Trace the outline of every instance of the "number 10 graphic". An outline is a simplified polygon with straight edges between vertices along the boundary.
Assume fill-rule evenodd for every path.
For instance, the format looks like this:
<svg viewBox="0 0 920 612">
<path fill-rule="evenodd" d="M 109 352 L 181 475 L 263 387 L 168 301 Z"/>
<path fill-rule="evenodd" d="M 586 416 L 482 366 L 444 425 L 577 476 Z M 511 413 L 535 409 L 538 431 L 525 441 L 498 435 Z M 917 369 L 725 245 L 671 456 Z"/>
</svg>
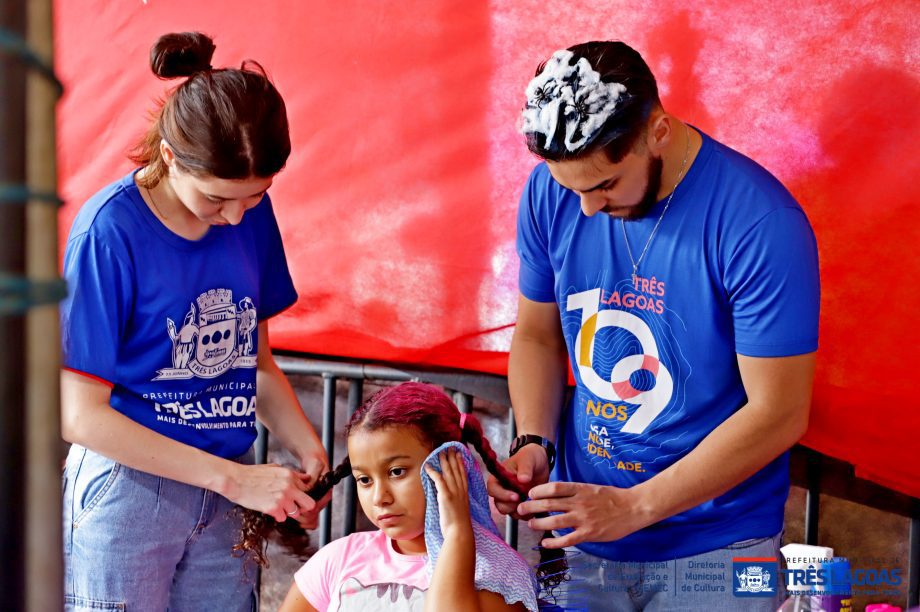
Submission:
<svg viewBox="0 0 920 612">
<path fill-rule="evenodd" d="M 581 326 L 574 345 L 578 374 L 585 386 L 598 397 L 614 401 L 626 401 L 639 406 L 622 427 L 621 433 L 641 434 L 667 405 L 673 394 L 673 380 L 671 374 L 659 358 L 657 345 L 648 325 L 638 317 L 626 311 L 608 309 L 598 312 L 602 291 L 598 288 L 570 295 L 567 300 L 566 308 L 568 312 L 582 310 Z M 624 329 L 634 335 L 642 346 L 643 354 L 625 356 L 615 364 L 610 375 L 610 380 L 606 380 L 597 374 L 593 368 L 596 333 L 602 328 L 613 327 Z M 654 385 L 646 391 L 637 390 L 630 382 L 631 374 L 646 369 L 655 379 Z"/>
</svg>

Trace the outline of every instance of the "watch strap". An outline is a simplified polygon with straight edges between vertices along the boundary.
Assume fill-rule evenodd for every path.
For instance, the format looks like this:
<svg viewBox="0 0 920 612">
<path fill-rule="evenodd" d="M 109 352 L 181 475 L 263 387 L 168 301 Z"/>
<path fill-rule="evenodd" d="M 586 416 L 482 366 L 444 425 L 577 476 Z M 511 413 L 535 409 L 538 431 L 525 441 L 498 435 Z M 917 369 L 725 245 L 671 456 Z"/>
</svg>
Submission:
<svg viewBox="0 0 920 612">
<path fill-rule="evenodd" d="M 541 436 L 533 434 L 525 434 L 516 437 L 512 442 L 509 452 L 509 457 L 514 455 L 524 446 L 528 444 L 538 444 L 543 447 L 546 452 L 550 471 L 555 467 L 557 456 L 556 449 L 553 443 L 549 440 Z"/>
</svg>

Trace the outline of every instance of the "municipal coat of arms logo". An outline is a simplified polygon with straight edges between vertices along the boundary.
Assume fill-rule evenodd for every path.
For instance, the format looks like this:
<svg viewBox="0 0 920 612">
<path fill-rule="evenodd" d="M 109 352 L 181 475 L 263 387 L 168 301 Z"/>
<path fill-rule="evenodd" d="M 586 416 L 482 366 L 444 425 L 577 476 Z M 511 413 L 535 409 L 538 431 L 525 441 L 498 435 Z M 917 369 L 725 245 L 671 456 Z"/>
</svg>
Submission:
<svg viewBox="0 0 920 612">
<path fill-rule="evenodd" d="M 236 304 L 233 299 L 232 291 L 228 289 L 212 289 L 199 295 L 186 314 L 179 329 L 171 318 L 167 318 L 167 331 L 172 344 L 172 367 L 158 370 L 154 380 L 168 380 L 187 379 L 195 376 L 201 378 L 215 378 L 231 368 L 255 367 L 257 356 L 252 354 L 254 349 L 253 334 L 257 325 L 256 307 L 250 297 L 246 297 Z"/>
<path fill-rule="evenodd" d="M 734 595 L 743 597 L 772 596 L 775 592 L 774 577 L 778 574 L 776 561 L 772 559 L 754 560 L 734 559 L 734 573 L 735 577 L 733 586 Z"/>
</svg>

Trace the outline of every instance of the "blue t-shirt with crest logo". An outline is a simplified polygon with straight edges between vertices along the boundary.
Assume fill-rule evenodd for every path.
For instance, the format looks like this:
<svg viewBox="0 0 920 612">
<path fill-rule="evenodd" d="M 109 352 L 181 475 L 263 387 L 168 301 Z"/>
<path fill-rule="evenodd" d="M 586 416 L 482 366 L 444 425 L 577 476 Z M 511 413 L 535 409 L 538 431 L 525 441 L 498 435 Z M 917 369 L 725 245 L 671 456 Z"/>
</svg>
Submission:
<svg viewBox="0 0 920 612">
<path fill-rule="evenodd" d="M 634 277 L 621 221 L 603 213 L 588 217 L 581 213 L 578 195 L 555 182 L 544 163 L 534 168 L 522 195 L 518 218 L 519 289 L 530 301 L 556 302 L 577 386 L 558 428 L 559 461 L 552 479 L 627 488 L 653 477 L 693 450 L 707 435 L 747 403 L 736 356 L 781 357 L 813 352 L 818 346 L 819 285 L 816 241 L 803 210 L 778 180 L 758 164 L 703 134 L 702 148 L 678 187 Z M 789 484 L 787 452 L 725 494 L 619 540 L 580 544 L 586 552 L 613 560 L 654 561 L 679 558 L 721 548 L 739 540 L 773 535 L 781 530 Z M 625 222 L 625 232 L 634 257 L 638 257 L 667 203 L 663 199 L 642 219 Z"/>
<path fill-rule="evenodd" d="M 280 234 L 268 194 L 234 226 L 213 226 L 198 240 L 187 240 L 167 229 L 144 203 L 131 173 L 92 196 L 81 208 L 71 228 L 64 255 L 64 276 L 70 293 L 60 306 L 64 367 L 100 380 L 112 386 L 110 406 L 133 420 L 168 437 L 228 459 L 244 454 L 255 440 L 256 364 L 258 349 L 258 323 L 289 307 L 297 298 L 287 266 Z"/>
</svg>

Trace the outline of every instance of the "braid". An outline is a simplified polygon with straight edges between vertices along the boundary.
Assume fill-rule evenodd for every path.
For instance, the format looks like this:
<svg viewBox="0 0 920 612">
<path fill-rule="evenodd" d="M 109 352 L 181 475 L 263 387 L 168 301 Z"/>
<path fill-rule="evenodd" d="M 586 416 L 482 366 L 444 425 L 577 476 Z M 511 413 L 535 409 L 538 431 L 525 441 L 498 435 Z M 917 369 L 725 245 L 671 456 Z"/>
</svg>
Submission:
<svg viewBox="0 0 920 612">
<path fill-rule="evenodd" d="M 461 442 L 472 444 L 482 458 L 488 471 L 493 474 L 503 487 L 515 491 L 524 498 L 527 493 L 527 488 L 518 481 L 515 475 L 506 468 L 499 462 L 496 454 L 485 435 L 477 418 L 473 414 L 468 414 L 461 434 Z"/>
<path fill-rule="evenodd" d="M 466 417 L 461 434 L 461 441 L 472 444 L 482 458 L 489 472 L 494 475 L 501 485 L 507 489 L 515 491 L 523 498 L 527 498 L 528 488 L 517 480 L 516 476 L 508 470 L 499 462 L 496 454 L 485 436 L 478 419 L 471 414 Z M 568 579 L 568 567 L 564 549 L 550 549 L 538 545 L 540 559 L 537 567 L 536 574 L 542 590 L 549 591 Z M 545 531 L 542 538 L 555 537 L 551 531 Z M 538 519 L 549 515 L 543 513 L 535 515 Z"/>
<path fill-rule="evenodd" d="M 280 543 L 287 551 L 303 561 L 308 557 L 310 549 L 309 536 L 292 517 L 280 523 L 269 515 L 250 509 L 241 509 L 242 517 L 242 524 L 238 542 L 232 546 L 232 553 L 236 556 L 249 556 L 249 560 L 260 566 L 268 566 L 268 560 L 265 553 L 269 536 L 276 532 Z M 319 501 L 339 482 L 351 474 L 350 460 L 347 456 L 342 462 L 332 470 L 322 475 L 307 493 L 312 499 Z"/>
<path fill-rule="evenodd" d="M 350 458 L 346 456 L 342 462 L 332 470 L 324 474 L 319 478 L 314 486 L 307 492 L 308 496 L 317 501 L 321 499 L 339 482 L 351 474 L 351 469 Z"/>
</svg>

